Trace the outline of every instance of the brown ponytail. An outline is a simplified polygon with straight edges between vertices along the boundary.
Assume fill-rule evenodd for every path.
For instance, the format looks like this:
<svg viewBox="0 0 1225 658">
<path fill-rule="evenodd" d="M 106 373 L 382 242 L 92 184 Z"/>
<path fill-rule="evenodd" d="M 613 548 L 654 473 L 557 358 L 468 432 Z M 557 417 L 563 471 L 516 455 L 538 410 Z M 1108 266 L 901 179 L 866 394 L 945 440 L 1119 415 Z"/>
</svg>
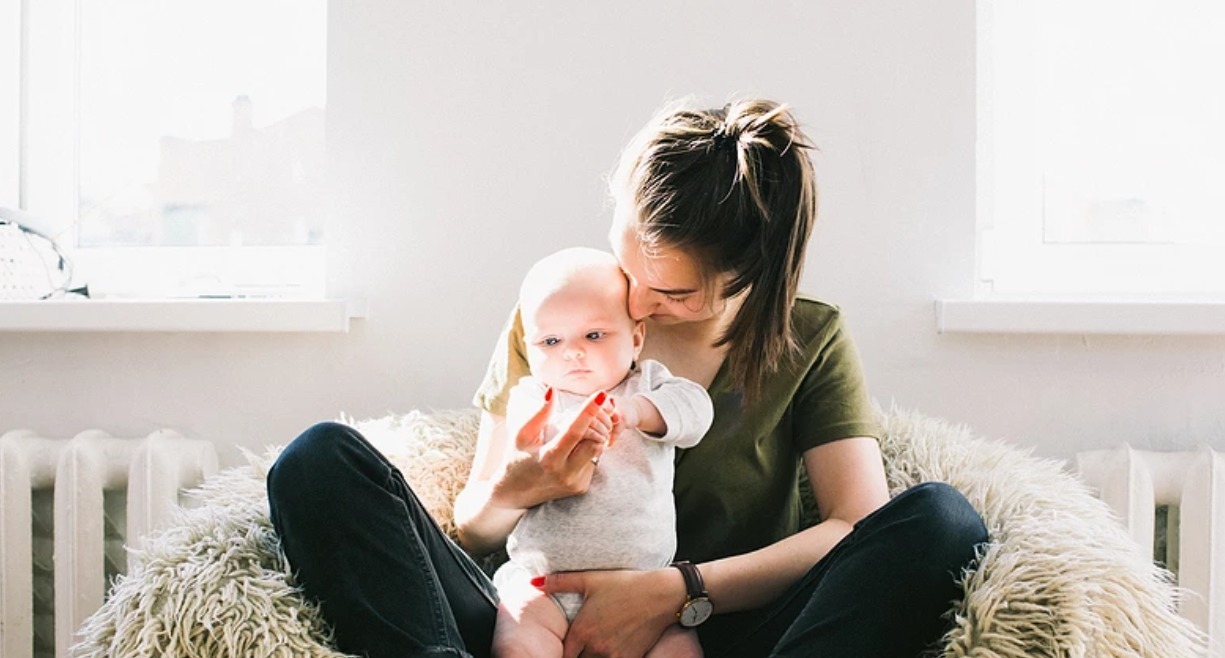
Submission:
<svg viewBox="0 0 1225 658">
<path fill-rule="evenodd" d="M 726 299 L 743 293 L 740 310 L 716 344 L 728 346 L 729 371 L 749 399 L 757 396 L 764 378 L 796 353 L 790 319 L 818 202 L 815 176 L 807 150 L 812 148 L 787 107 L 767 100 L 748 99 L 715 110 L 669 109 L 655 118 L 628 147 L 612 179 L 613 195 L 635 205 L 639 238 L 646 249 L 663 246 L 685 250 L 701 264 L 707 282 L 722 273 L 730 277 L 719 294 Z"/>
</svg>

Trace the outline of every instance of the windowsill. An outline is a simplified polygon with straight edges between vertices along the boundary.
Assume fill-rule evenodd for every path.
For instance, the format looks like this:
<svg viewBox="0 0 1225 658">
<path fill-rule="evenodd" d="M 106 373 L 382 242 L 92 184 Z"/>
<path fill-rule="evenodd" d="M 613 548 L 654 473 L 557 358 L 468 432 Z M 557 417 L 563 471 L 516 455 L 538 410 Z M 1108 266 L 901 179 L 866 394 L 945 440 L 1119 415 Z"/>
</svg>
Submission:
<svg viewBox="0 0 1225 658">
<path fill-rule="evenodd" d="M 348 332 L 351 318 L 365 317 L 363 304 L 339 300 L 251 299 L 65 299 L 34 301 L 0 301 L 0 332 Z"/>
<path fill-rule="evenodd" d="M 1225 301 L 1088 300 L 1016 299 L 975 300 L 971 299 L 938 299 L 935 303 L 936 324 L 938 333 L 1084 334 L 1149 335 L 1225 335 Z"/>
</svg>

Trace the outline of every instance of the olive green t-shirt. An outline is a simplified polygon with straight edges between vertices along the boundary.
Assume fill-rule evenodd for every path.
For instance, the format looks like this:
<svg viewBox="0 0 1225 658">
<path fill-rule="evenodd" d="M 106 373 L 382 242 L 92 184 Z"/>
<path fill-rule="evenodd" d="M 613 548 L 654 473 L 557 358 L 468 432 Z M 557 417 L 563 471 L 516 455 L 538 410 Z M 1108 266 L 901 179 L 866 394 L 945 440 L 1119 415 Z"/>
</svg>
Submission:
<svg viewBox="0 0 1225 658">
<path fill-rule="evenodd" d="M 799 491 L 800 455 L 809 448 L 843 438 L 859 436 L 879 437 L 857 351 L 843 326 L 838 307 L 801 296 L 792 311 L 793 326 L 801 351 L 799 357 L 766 378 L 761 392 L 751 404 L 742 405 L 742 394 L 732 386 L 724 362 L 708 389 L 714 406 L 714 424 L 697 447 L 677 451 L 674 490 L 677 510 L 678 558 L 701 562 L 759 549 L 797 532 L 801 524 L 801 497 Z M 528 371 L 522 325 L 516 308 L 501 338 L 473 403 L 492 413 L 504 415 L 509 389 Z"/>
</svg>

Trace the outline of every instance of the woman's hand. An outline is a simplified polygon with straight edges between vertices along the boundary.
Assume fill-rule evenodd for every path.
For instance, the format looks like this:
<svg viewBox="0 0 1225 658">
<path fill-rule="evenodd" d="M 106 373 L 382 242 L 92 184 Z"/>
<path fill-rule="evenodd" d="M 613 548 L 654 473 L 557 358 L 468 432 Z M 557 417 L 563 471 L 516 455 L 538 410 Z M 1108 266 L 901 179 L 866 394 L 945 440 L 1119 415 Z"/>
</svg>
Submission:
<svg viewBox="0 0 1225 658">
<path fill-rule="evenodd" d="M 641 658 L 655 644 L 666 629 L 677 621 L 676 613 L 686 601 L 683 578 L 678 570 L 669 567 L 647 571 L 594 571 L 559 573 L 546 576 L 539 589 L 547 593 L 576 592 L 584 595 L 584 602 L 564 638 L 564 658 L 591 657 L 626 658 Z"/>
<path fill-rule="evenodd" d="M 543 431 L 553 407 L 551 390 L 546 395 L 539 410 L 534 414 L 513 434 L 513 445 L 502 467 L 494 474 L 491 501 L 494 505 L 523 510 L 547 501 L 584 493 L 589 486 L 598 460 L 610 440 L 613 425 L 611 401 L 604 392 L 595 393 L 570 417 L 559 422 L 561 429 L 555 437 L 545 442 Z"/>
<path fill-rule="evenodd" d="M 454 520 L 461 545 L 474 554 L 485 554 L 498 549 L 527 509 L 546 501 L 586 492 L 596 467 L 592 460 L 602 455 L 612 427 L 612 403 L 604 393 L 596 393 L 567 420 L 554 425 L 564 428 L 546 443 L 543 430 L 553 408 L 552 397 L 547 391 L 538 408 L 512 417 L 528 417 L 516 427 L 508 427 L 507 417 L 483 412 L 472 468 L 467 483 L 455 499 Z"/>
</svg>

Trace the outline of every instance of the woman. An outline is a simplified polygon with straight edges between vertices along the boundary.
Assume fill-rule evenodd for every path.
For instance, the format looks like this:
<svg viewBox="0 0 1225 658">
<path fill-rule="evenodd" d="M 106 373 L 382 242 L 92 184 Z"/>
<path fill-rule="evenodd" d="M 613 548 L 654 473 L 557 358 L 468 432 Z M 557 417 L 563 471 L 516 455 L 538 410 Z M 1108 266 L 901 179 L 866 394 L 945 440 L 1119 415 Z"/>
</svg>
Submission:
<svg viewBox="0 0 1225 658">
<path fill-rule="evenodd" d="M 643 355 L 708 388 L 715 408 L 714 424 L 700 445 L 678 456 L 675 485 L 679 567 L 653 570 L 551 574 L 538 585 L 543 591 L 583 593 L 586 601 L 565 637 L 565 656 L 642 656 L 672 623 L 697 628 L 707 656 L 916 656 L 945 630 L 943 615 L 960 593 L 955 580 L 987 535 L 981 520 L 960 494 L 947 485 L 923 484 L 889 500 L 869 399 L 856 353 L 836 308 L 798 295 L 798 283 L 816 210 L 816 187 L 806 139 L 786 108 L 769 101 L 747 99 L 717 110 L 669 109 L 657 116 L 628 146 L 610 183 L 617 207 L 609 239 L 629 282 L 629 312 L 649 325 Z M 465 554 L 444 539 L 394 471 L 348 427 L 325 425 L 312 428 L 288 447 L 268 477 L 273 519 L 304 588 L 321 601 L 342 649 L 370 655 L 486 655 L 496 610 L 496 594 Z M 545 501 L 582 493 L 590 482 L 596 442 L 582 440 L 606 432 L 615 411 L 594 395 L 566 432 L 542 446 L 539 432 L 551 402 L 521 428 L 505 426 L 506 394 L 527 368 L 517 317 L 500 343 L 476 401 L 484 410 L 472 476 L 456 502 L 455 518 L 464 548 L 478 554 L 498 548 L 525 510 Z M 800 467 L 805 471 L 820 512 L 820 523 L 801 530 Z M 312 482 L 311 491 L 294 491 L 294 482 Z M 319 519 L 330 508 L 345 520 Z"/>
</svg>

